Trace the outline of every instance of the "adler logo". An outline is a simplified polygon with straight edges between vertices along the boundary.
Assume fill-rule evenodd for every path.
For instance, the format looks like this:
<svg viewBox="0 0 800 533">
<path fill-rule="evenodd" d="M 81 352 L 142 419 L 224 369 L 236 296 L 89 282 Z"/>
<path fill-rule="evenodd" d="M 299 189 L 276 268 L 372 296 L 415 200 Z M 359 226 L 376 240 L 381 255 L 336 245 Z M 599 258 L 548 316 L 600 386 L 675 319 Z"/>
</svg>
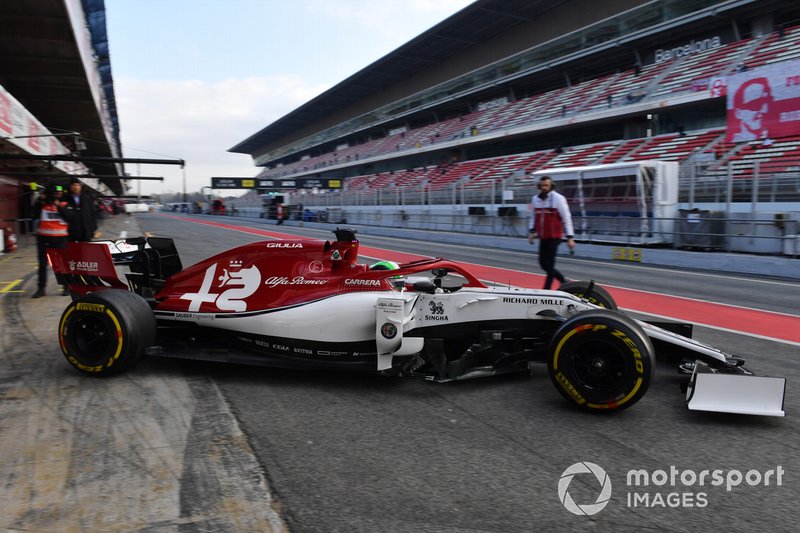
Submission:
<svg viewBox="0 0 800 533">
<path fill-rule="evenodd" d="M 350 286 L 363 286 L 380 287 L 381 284 L 379 280 L 357 279 L 346 279 L 344 283 Z"/>
<path fill-rule="evenodd" d="M 69 267 L 71 271 L 79 270 L 90 271 L 95 271 L 99 270 L 99 266 L 97 262 L 83 261 L 74 261 L 70 260 L 69 263 Z"/>
<path fill-rule="evenodd" d="M 303 245 L 300 243 L 295 243 L 275 242 L 271 242 L 266 245 L 267 248 L 297 248 L 302 249 Z"/>
</svg>

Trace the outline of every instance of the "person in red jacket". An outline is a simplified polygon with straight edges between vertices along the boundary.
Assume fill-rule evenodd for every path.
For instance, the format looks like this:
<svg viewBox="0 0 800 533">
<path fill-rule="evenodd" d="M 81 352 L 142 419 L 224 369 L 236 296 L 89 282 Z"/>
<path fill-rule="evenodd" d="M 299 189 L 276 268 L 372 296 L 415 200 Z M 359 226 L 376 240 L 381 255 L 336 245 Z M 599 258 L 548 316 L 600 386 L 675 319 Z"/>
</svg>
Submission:
<svg viewBox="0 0 800 533">
<path fill-rule="evenodd" d="M 570 211 L 565 197 L 556 191 L 552 179 L 548 176 L 542 176 L 538 184 L 539 194 L 533 196 L 531 204 L 532 212 L 529 229 L 528 243 L 533 244 L 537 236 L 539 237 L 539 264 L 547 275 L 543 289 L 550 289 L 553 279 L 557 279 L 560 283 L 564 283 L 566 278 L 555 268 L 556 255 L 558 246 L 566 235 L 567 245 L 570 250 L 575 248 L 573 225 Z"/>
<path fill-rule="evenodd" d="M 69 228 L 68 220 L 72 217 L 65 203 L 62 199 L 63 189 L 60 185 L 50 185 L 47 190 L 45 198 L 38 200 L 34 207 L 33 218 L 38 220 L 37 228 L 38 266 L 38 289 L 32 297 L 39 298 L 45 295 L 45 289 L 47 278 L 47 270 L 49 263 L 47 259 L 47 248 L 64 248 L 68 242 Z M 66 287 L 62 287 L 62 295 L 67 295 Z"/>
</svg>

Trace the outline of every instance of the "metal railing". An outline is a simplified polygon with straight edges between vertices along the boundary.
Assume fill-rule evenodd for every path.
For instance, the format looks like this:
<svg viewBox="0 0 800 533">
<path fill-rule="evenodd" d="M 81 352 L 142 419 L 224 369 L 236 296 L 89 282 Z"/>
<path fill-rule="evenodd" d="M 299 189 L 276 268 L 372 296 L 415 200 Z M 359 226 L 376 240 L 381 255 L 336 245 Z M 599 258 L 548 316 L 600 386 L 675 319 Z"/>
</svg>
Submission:
<svg viewBox="0 0 800 533">
<path fill-rule="evenodd" d="M 727 216 L 722 212 L 694 209 L 682 209 L 678 218 L 642 218 L 631 216 L 574 216 L 575 237 L 581 242 L 632 246 L 659 245 L 682 249 L 694 249 L 708 251 L 746 252 L 800 257 L 800 221 L 795 218 L 786 218 L 781 214 L 742 214 Z M 483 209 L 472 215 L 462 207 L 458 212 L 445 213 L 405 206 L 386 207 L 376 206 L 350 208 L 309 206 L 302 211 L 287 211 L 288 221 L 360 225 L 419 230 L 434 230 L 472 234 L 514 237 L 526 237 L 530 220 L 525 211 L 509 216 L 498 216 L 499 209 Z M 6 220 L 17 233 L 20 247 L 34 246 L 36 242 L 30 219 Z M 222 217 L 269 218 L 262 207 L 243 207 Z"/>
<path fill-rule="evenodd" d="M 666 218 L 613 215 L 573 216 L 576 240 L 589 243 L 640 246 L 647 245 L 706 251 L 722 251 L 797 256 L 800 252 L 800 220 L 784 217 L 784 214 L 738 214 L 727 217 L 724 212 L 696 209 L 681 209 L 677 217 Z M 294 221 L 373 226 L 417 230 L 429 230 L 512 237 L 524 237 L 528 234 L 529 217 L 523 207 L 510 216 L 500 216 L 500 206 L 494 209 L 479 208 L 473 215 L 462 206 L 455 212 L 445 213 L 412 206 L 366 206 L 340 207 L 306 206 L 302 212 L 290 212 L 289 219 Z M 236 216 L 256 218 L 268 218 L 260 208 L 241 208 Z"/>
</svg>

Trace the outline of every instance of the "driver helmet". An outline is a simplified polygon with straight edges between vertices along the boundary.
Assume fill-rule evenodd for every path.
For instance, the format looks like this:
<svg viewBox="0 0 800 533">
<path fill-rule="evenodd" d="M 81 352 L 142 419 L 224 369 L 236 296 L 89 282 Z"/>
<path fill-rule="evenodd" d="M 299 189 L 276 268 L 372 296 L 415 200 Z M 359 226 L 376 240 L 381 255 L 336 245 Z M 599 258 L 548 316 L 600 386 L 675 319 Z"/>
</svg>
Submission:
<svg viewBox="0 0 800 533">
<path fill-rule="evenodd" d="M 370 266 L 370 270 L 394 270 L 399 269 L 399 265 L 392 261 L 386 260 L 382 260 L 377 262 Z"/>
</svg>

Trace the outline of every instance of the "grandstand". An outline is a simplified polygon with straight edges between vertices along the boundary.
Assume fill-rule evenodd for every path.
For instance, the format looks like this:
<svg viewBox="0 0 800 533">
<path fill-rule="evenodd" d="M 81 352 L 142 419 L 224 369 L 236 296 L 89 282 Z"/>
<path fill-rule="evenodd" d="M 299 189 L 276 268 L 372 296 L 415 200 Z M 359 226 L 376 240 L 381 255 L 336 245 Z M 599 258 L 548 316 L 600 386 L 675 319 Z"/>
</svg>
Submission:
<svg viewBox="0 0 800 533">
<path fill-rule="evenodd" d="M 494 213 L 499 205 L 515 205 L 523 216 L 534 185 L 532 173 L 543 169 L 655 160 L 679 163 L 681 206 L 740 212 L 746 208 L 753 212 L 800 214 L 800 126 L 784 125 L 777 134 L 735 143 L 731 136 L 724 84 L 763 72 L 791 71 L 800 56 L 800 4 L 772 0 L 591 2 L 587 0 L 539 1 L 479 0 L 309 102 L 232 147 L 230 151 L 249 154 L 260 168 L 259 177 L 334 178 L 343 180 L 343 191 L 323 194 L 289 193 L 308 205 L 336 206 L 349 211 L 354 221 L 363 209 L 467 212 L 469 205 L 481 205 Z"/>
</svg>

